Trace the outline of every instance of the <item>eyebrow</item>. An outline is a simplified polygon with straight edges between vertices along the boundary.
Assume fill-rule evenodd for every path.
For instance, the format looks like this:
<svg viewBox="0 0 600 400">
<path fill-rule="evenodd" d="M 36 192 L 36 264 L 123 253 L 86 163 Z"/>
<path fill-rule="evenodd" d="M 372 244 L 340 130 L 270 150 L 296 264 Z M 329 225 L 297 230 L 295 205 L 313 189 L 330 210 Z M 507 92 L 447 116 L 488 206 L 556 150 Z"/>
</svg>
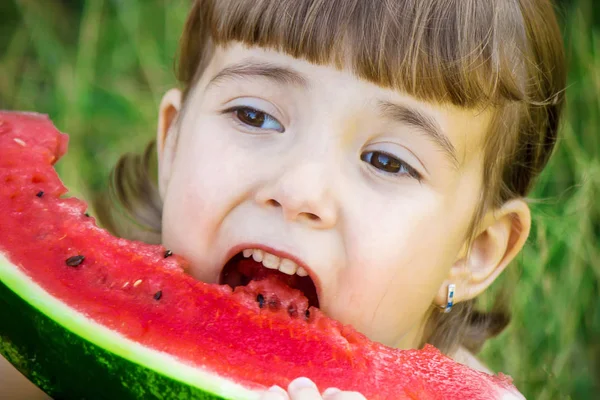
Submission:
<svg viewBox="0 0 600 400">
<path fill-rule="evenodd" d="M 279 84 L 297 86 L 305 88 L 309 86 L 308 81 L 302 74 L 295 70 L 287 67 L 275 65 L 270 63 L 251 61 L 251 60 L 235 64 L 227 67 L 222 70 L 213 77 L 208 84 L 207 88 L 220 82 L 225 80 L 232 79 L 259 78 L 266 78 L 274 82 Z"/>
<path fill-rule="evenodd" d="M 454 168 L 458 169 L 460 165 L 455 147 L 444 133 L 435 119 L 414 108 L 385 101 L 379 101 L 378 105 L 382 116 L 400 123 L 412 126 L 420 130 L 438 146 L 451 162 Z"/>
</svg>

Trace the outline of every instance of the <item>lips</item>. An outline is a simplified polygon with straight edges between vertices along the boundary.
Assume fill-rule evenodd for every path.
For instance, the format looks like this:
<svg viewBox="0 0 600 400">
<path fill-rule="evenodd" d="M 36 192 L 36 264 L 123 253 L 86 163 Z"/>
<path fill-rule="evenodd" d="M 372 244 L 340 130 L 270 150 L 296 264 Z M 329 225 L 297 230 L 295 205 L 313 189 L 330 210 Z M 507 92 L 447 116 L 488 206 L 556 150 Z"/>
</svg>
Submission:
<svg viewBox="0 0 600 400">
<path fill-rule="evenodd" d="M 297 258 L 287 253 L 282 252 L 260 245 L 246 245 L 234 247 L 231 252 L 233 254 L 224 266 L 220 274 L 219 283 L 228 285 L 232 287 L 245 286 L 254 281 L 260 281 L 272 276 L 292 289 L 300 290 L 308 300 L 309 306 L 319 307 L 319 303 L 317 291 L 317 282 L 309 268 Z"/>
</svg>

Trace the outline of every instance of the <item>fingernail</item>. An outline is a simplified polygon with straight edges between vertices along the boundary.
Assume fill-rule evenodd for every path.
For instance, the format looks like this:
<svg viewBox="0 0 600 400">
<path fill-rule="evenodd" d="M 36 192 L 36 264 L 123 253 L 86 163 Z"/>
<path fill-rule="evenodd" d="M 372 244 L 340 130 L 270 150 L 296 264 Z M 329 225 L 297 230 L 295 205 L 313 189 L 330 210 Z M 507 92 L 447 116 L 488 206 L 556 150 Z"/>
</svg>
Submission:
<svg viewBox="0 0 600 400">
<path fill-rule="evenodd" d="M 268 390 L 268 392 L 273 393 L 277 393 L 285 395 L 287 395 L 287 392 L 282 388 L 276 385 L 271 387 Z"/>
<path fill-rule="evenodd" d="M 341 390 L 337 388 L 327 388 L 323 393 L 323 397 L 331 396 L 340 392 L 341 392 Z"/>
<path fill-rule="evenodd" d="M 317 389 L 316 385 L 309 379 L 305 377 L 301 377 L 296 379 L 289 384 L 288 391 L 290 392 L 298 390 L 305 388 L 313 388 Z"/>
<path fill-rule="evenodd" d="M 283 400 L 287 400 L 288 398 L 287 392 L 282 388 L 278 386 L 275 385 L 275 386 L 270 387 L 267 392 L 270 393 L 276 394 L 279 399 Z"/>
</svg>

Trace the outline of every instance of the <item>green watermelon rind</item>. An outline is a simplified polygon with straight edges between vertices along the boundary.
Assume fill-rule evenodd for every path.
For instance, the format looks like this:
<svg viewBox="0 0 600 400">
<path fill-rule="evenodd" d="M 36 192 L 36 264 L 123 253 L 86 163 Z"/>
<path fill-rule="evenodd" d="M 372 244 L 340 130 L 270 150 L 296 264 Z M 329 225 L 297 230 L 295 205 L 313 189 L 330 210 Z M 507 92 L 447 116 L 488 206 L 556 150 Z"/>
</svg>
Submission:
<svg viewBox="0 0 600 400">
<path fill-rule="evenodd" d="M 34 282 L 17 266 L 13 264 L 0 252 L 0 352 L 29 379 L 49 395 L 58 398 L 105 399 L 125 398 L 164 399 L 231 399 L 250 400 L 259 398 L 259 393 L 203 369 L 185 364 L 168 354 L 151 349 L 124 337 L 95 322 L 50 294 Z"/>
</svg>

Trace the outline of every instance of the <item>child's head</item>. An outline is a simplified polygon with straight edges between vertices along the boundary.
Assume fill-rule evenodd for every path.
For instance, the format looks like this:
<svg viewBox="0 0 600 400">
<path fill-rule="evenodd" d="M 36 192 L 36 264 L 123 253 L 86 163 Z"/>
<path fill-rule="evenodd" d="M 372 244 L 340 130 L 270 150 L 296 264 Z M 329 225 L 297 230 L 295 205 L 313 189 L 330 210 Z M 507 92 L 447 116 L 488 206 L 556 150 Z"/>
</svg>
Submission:
<svg viewBox="0 0 600 400">
<path fill-rule="evenodd" d="M 525 244 L 530 225 L 529 209 L 523 198 L 549 157 L 555 142 L 565 80 L 561 38 L 551 4 L 545 0 L 196 0 L 182 37 L 179 72 L 182 89 L 167 92 L 160 107 L 157 145 L 159 197 L 154 196 L 144 169 L 124 158 L 115 171 L 118 199 L 139 222 L 156 228 L 158 241 L 192 261 L 192 274 L 206 282 L 218 282 L 224 265 L 234 254 L 246 248 L 261 248 L 290 255 L 304 264 L 316 286 L 320 308 L 329 315 L 353 326 L 373 339 L 392 346 L 416 347 L 426 340 L 448 351 L 464 337 L 473 338 L 472 326 L 487 334 L 488 325 L 470 315 L 472 300 L 490 285 Z M 434 309 L 444 304 L 449 283 L 456 284 L 455 309 L 447 316 Z M 112 219 L 104 223 L 122 235 L 137 237 L 130 229 Z"/>
</svg>

